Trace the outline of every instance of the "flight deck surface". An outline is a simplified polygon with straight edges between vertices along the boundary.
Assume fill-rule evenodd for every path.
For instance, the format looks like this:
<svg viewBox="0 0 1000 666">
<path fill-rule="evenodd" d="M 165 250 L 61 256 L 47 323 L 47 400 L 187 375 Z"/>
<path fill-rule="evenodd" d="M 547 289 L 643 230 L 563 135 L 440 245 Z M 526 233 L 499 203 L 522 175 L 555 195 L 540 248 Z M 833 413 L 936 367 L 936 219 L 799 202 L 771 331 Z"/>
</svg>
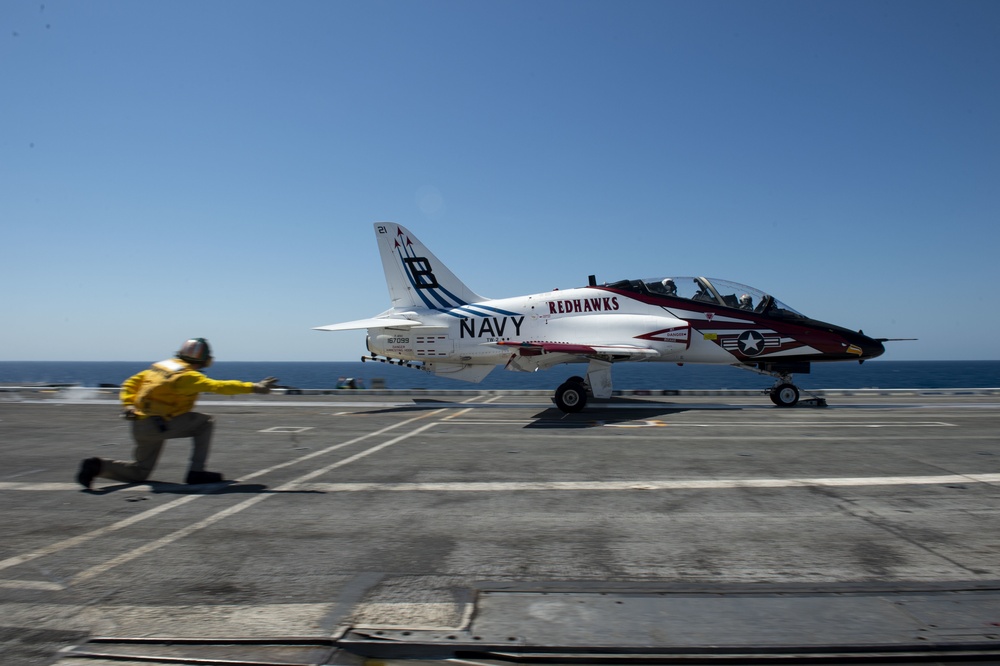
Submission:
<svg viewBox="0 0 1000 666">
<path fill-rule="evenodd" d="M 761 395 L 626 397 L 567 416 L 545 396 L 510 393 L 379 395 L 363 391 L 334 395 L 204 398 L 198 408 L 217 417 L 209 468 L 235 480 L 223 484 L 183 486 L 189 442 L 169 441 L 151 483 L 130 485 L 99 478 L 87 493 L 73 479 L 84 457 L 128 458 L 132 441 L 112 397 L 95 394 L 81 400 L 0 393 L 0 495 L 3 499 L 0 552 L 0 648 L 5 664 L 96 664 L 102 649 L 161 655 L 185 640 L 312 637 L 317 651 L 348 647 L 351 654 L 392 657 L 439 655 L 442 643 L 479 644 L 516 653 L 555 643 L 579 652 L 650 648 L 689 651 L 711 644 L 738 651 L 749 644 L 817 649 L 850 643 L 896 649 L 956 643 L 981 650 L 1000 643 L 1000 396 L 989 394 L 828 395 L 829 408 L 775 408 Z M 250 661 L 254 644 L 220 647 L 208 641 L 189 648 L 204 658 L 215 650 Z M 128 643 L 143 636 L 171 639 L 149 645 Z M 110 647 L 93 637 L 114 637 L 127 644 Z"/>
</svg>

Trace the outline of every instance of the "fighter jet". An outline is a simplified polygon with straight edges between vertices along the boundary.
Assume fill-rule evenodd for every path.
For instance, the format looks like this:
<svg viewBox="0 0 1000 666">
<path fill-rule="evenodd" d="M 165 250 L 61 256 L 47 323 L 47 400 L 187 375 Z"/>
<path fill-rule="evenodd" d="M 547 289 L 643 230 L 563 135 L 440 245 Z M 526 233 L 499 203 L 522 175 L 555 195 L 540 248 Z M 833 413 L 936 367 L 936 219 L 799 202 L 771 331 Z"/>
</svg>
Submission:
<svg viewBox="0 0 1000 666">
<path fill-rule="evenodd" d="M 761 290 L 725 280 L 702 277 L 664 277 L 621 280 L 600 285 L 591 274 L 588 286 L 499 299 L 482 297 L 463 284 L 409 229 L 394 223 L 374 224 L 392 307 L 371 318 L 318 327 L 325 331 L 367 329 L 367 347 L 371 355 L 362 356 L 362 361 L 380 361 L 422 369 L 435 375 L 478 383 L 498 365 L 508 370 L 530 372 L 568 363 L 587 363 L 586 375 L 572 377 L 557 388 L 553 398 L 560 411 L 582 411 L 590 397 L 605 399 L 612 397 L 612 365 L 625 361 L 732 365 L 776 378 L 768 394 L 777 407 L 792 407 L 800 401 L 800 390 L 792 381 L 792 374 L 809 373 L 811 362 L 862 361 L 883 355 L 885 338 L 875 339 L 850 329 L 809 318 Z"/>
</svg>

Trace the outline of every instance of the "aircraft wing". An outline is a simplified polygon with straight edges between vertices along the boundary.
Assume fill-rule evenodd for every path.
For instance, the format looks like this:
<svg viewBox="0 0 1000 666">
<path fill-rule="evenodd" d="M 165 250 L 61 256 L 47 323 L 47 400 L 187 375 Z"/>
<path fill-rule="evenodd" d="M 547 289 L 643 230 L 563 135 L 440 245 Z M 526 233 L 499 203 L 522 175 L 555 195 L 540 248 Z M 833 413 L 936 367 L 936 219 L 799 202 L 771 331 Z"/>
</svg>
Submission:
<svg viewBox="0 0 1000 666">
<path fill-rule="evenodd" d="M 535 356 L 550 353 L 560 353 L 584 356 L 604 355 L 623 356 L 630 358 L 647 358 L 659 356 L 659 352 L 651 348 L 625 344 L 593 345 L 565 343 L 539 342 L 524 342 L 503 341 L 494 343 L 498 346 L 515 348 L 524 356 Z"/>
<path fill-rule="evenodd" d="M 422 325 L 421 322 L 407 319 L 397 318 L 372 318 L 368 319 L 357 320 L 313 328 L 313 330 L 336 331 L 378 328 L 408 328 Z"/>
</svg>

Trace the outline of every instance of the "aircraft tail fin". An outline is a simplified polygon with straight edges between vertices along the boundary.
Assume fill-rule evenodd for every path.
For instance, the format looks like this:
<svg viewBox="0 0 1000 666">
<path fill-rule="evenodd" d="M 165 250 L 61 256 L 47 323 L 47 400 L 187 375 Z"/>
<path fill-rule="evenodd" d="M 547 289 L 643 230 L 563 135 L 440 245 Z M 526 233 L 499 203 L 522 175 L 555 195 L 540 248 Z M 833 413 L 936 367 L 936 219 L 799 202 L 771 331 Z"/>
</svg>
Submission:
<svg viewBox="0 0 1000 666">
<path fill-rule="evenodd" d="M 406 228 L 395 223 L 381 222 L 374 225 L 382 262 L 390 295 L 392 308 L 424 307 L 434 309 L 448 309 L 487 300 L 470 289 L 458 278 L 425 246 Z"/>
</svg>

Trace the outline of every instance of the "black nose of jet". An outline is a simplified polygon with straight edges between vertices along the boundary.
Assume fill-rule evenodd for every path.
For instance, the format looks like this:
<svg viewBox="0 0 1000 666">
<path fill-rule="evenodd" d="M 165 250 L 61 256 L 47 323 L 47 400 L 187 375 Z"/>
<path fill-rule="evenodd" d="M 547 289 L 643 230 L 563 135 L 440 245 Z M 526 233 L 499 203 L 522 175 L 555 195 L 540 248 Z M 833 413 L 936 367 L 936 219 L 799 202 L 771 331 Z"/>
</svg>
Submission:
<svg viewBox="0 0 1000 666">
<path fill-rule="evenodd" d="M 863 334 L 860 330 L 857 335 L 857 340 L 853 343 L 861 348 L 862 352 L 860 356 L 859 360 L 865 360 L 875 358 L 882 355 L 885 351 L 882 339 L 877 339 L 871 338 Z"/>
<path fill-rule="evenodd" d="M 868 358 L 874 358 L 882 355 L 885 351 L 883 343 L 876 339 L 870 339 L 868 343 L 863 348 L 863 357 Z"/>
</svg>

